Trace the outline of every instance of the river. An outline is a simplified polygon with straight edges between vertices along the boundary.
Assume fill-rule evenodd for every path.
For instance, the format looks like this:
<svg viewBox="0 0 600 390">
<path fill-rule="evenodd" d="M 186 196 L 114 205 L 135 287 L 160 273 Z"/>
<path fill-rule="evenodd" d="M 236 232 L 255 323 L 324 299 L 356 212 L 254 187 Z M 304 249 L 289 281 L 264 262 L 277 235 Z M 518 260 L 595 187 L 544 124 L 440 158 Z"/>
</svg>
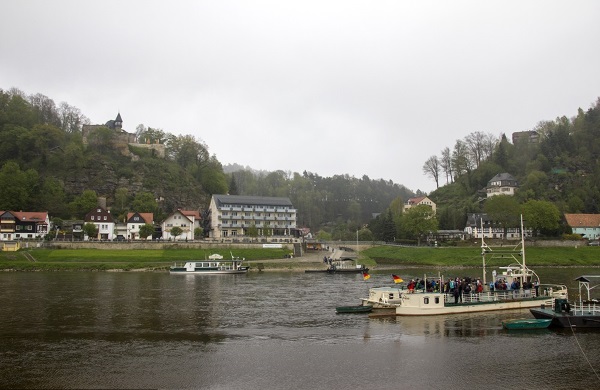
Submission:
<svg viewBox="0 0 600 390">
<path fill-rule="evenodd" d="M 600 332 L 556 330 L 510 332 L 502 329 L 501 320 L 507 318 L 530 317 L 529 311 L 426 317 L 393 317 L 370 319 L 365 315 L 335 314 L 335 306 L 358 304 L 370 286 L 391 285 L 391 271 L 407 278 L 435 273 L 430 270 L 413 269 L 376 272 L 365 282 L 361 275 L 334 275 L 291 272 L 253 272 L 246 275 L 172 275 L 155 272 L 63 272 L 1 273 L 0 360 L 0 388 L 253 389 L 355 389 L 359 388 L 488 389 L 524 388 L 533 389 L 598 389 L 600 366 Z M 537 269 L 544 283 L 569 283 L 571 300 L 578 295 L 573 279 L 582 274 L 599 274 L 599 269 Z M 466 275 L 477 276 L 477 270 L 453 270 L 454 276 Z"/>
</svg>

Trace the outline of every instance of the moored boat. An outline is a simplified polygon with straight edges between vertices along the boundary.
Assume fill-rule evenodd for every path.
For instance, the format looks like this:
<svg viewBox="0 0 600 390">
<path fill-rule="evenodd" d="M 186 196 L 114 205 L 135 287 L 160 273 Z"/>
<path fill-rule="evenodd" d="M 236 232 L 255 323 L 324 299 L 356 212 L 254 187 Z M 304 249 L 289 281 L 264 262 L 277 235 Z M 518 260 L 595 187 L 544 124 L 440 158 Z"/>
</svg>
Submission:
<svg viewBox="0 0 600 390">
<path fill-rule="evenodd" d="M 535 318 L 551 320 L 550 327 L 587 328 L 600 328 L 600 303 L 596 300 L 590 298 L 590 291 L 596 287 L 600 286 L 600 275 L 584 275 L 575 279 L 579 282 L 579 301 L 572 304 L 569 303 L 567 299 L 556 299 L 552 305 L 544 305 L 538 308 L 533 308 L 529 310 Z M 582 290 L 587 290 L 587 299 L 584 300 Z M 596 283 L 592 287 L 591 283 Z"/>
<path fill-rule="evenodd" d="M 502 325 L 504 329 L 513 330 L 520 330 L 541 329 L 545 329 L 550 325 L 551 321 L 550 319 L 537 319 L 516 319 L 503 321 Z"/>
<path fill-rule="evenodd" d="M 342 258 L 337 260 L 332 260 L 328 267 L 326 269 L 306 270 L 305 269 L 305 273 L 319 273 L 342 274 L 355 274 L 359 273 L 368 272 L 369 268 L 368 268 L 361 264 L 357 264 L 355 260 L 351 258 Z"/>
<path fill-rule="evenodd" d="M 208 257 L 210 258 L 206 260 L 187 261 L 183 264 L 177 264 L 177 263 L 170 267 L 170 273 L 175 274 L 240 274 L 247 273 L 250 267 L 248 266 L 242 266 L 243 259 L 240 259 L 232 256 L 232 260 L 222 260 L 223 256 L 215 254 Z"/>
</svg>

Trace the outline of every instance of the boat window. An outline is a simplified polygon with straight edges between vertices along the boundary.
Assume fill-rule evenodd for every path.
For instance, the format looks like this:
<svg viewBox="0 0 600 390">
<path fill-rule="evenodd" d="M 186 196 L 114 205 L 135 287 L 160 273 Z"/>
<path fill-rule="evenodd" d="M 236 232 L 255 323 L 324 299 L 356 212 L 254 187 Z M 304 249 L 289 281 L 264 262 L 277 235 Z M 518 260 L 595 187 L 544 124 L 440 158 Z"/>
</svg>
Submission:
<svg viewBox="0 0 600 390">
<path fill-rule="evenodd" d="M 393 293 L 389 293 L 389 295 L 388 299 L 393 299 L 394 297 Z"/>
<path fill-rule="evenodd" d="M 424 304 L 429 304 L 429 297 L 425 297 L 423 300 Z"/>
<path fill-rule="evenodd" d="M 440 298 L 439 297 L 435 297 L 435 304 L 439 304 L 440 302 Z"/>
</svg>

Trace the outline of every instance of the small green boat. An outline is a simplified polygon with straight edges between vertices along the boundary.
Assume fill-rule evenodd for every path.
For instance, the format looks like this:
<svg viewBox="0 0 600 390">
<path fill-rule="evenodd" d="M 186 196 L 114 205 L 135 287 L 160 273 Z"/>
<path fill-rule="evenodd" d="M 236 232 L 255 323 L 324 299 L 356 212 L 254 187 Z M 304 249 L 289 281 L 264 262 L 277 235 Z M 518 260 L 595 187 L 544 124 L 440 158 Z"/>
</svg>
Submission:
<svg viewBox="0 0 600 390">
<path fill-rule="evenodd" d="M 502 321 L 503 328 L 511 330 L 518 330 L 541 329 L 548 328 L 552 320 L 550 319 L 516 319 L 512 320 Z"/>
<path fill-rule="evenodd" d="M 342 314 L 342 313 L 346 314 L 359 313 L 367 313 L 372 311 L 373 307 L 372 305 L 359 305 L 357 306 L 344 306 L 336 307 L 336 311 L 338 314 Z"/>
</svg>

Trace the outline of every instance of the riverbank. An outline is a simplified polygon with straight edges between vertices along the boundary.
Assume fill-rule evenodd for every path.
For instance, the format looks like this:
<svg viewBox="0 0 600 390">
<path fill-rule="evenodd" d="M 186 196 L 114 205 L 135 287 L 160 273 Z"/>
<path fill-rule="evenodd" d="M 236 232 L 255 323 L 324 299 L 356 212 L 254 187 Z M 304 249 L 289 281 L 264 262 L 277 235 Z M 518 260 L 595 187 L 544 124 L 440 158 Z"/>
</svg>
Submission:
<svg viewBox="0 0 600 390">
<path fill-rule="evenodd" d="M 40 248 L 0 253 L 0 270 L 9 271 L 146 271 L 167 272 L 172 264 L 191 260 L 206 259 L 210 254 L 219 253 L 225 260 L 233 256 L 245 259 L 245 264 L 251 267 L 251 272 L 279 271 L 301 272 L 312 269 L 326 269 L 323 258 L 332 254 L 327 251 L 305 251 L 301 257 L 290 257 L 290 251 L 284 248 L 255 249 L 232 247 L 225 248 L 208 248 L 201 250 L 185 248 L 181 249 L 118 249 L 48 249 Z M 481 268 L 481 247 L 441 248 L 419 247 L 377 246 L 361 251 L 358 255 L 358 263 L 363 264 L 373 271 L 391 269 L 422 267 L 447 269 L 452 268 Z M 600 247 L 534 247 L 527 249 L 527 265 L 534 267 L 600 267 Z M 507 266 L 511 259 L 495 259 L 487 266 Z"/>
</svg>

